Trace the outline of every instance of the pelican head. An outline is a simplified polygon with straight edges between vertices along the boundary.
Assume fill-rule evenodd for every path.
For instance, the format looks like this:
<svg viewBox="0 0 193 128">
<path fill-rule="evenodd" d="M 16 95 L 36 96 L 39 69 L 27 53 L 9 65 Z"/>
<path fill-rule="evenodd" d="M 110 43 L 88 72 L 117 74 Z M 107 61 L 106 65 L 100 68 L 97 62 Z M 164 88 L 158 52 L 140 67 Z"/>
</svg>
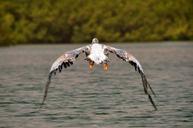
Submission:
<svg viewBox="0 0 193 128">
<path fill-rule="evenodd" d="M 92 40 L 92 44 L 97 43 L 99 43 L 99 40 L 97 38 L 93 38 Z"/>
</svg>

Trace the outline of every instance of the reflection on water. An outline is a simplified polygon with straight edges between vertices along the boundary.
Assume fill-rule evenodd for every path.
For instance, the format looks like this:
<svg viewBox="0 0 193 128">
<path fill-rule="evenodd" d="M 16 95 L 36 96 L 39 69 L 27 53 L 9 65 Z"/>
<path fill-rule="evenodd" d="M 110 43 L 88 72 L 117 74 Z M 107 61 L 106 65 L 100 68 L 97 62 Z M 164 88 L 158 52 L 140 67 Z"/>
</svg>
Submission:
<svg viewBox="0 0 193 128">
<path fill-rule="evenodd" d="M 43 128 L 63 127 L 74 128 L 109 128 L 144 127 L 168 128 L 175 127 L 193 127 L 193 82 L 192 78 L 193 74 L 193 44 L 189 43 L 153 43 L 149 44 L 114 44 L 113 46 L 126 49 L 135 55 L 139 59 L 143 66 L 149 80 L 153 88 L 157 95 L 154 99 L 158 106 L 159 111 L 153 111 L 153 108 L 144 94 L 139 75 L 134 71 L 133 67 L 123 62 L 118 62 L 116 58 L 112 58 L 109 72 L 104 72 L 101 66 L 97 66 L 93 72 L 88 71 L 87 63 L 80 58 L 74 66 L 55 76 L 50 87 L 48 97 L 44 106 L 40 109 L 40 103 L 42 99 L 44 84 L 45 84 L 50 66 L 54 60 L 63 52 L 81 46 L 79 45 L 37 45 L 19 46 L 7 48 L 0 48 L 0 127 L 8 127 L 32 128 L 36 127 Z"/>
</svg>

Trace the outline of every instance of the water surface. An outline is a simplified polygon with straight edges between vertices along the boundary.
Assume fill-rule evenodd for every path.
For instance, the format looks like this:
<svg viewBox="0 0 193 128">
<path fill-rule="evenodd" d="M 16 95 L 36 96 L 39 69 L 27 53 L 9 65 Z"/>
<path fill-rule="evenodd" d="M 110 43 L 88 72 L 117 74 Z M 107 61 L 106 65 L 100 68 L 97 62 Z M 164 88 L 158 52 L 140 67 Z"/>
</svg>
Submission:
<svg viewBox="0 0 193 128">
<path fill-rule="evenodd" d="M 76 48 L 82 45 L 28 45 L 4 48 L 0 48 L 0 127 L 5 128 L 61 128 L 125 128 L 129 127 L 166 128 L 177 128 L 193 128 L 193 43 L 171 43 L 131 44 L 112 44 L 112 46 L 126 49 L 136 56 L 136 58 L 140 60 L 148 79 L 157 95 L 154 99 L 158 107 L 158 112 L 154 110 L 143 91 L 140 76 L 135 72 L 133 67 L 128 64 L 123 62 L 119 62 L 117 58 L 112 58 L 110 64 L 110 71 L 104 72 L 101 66 L 97 66 L 94 71 L 89 71 L 87 63 L 83 60 L 84 56 L 81 56 L 73 66 L 56 75 L 53 79 L 49 91 L 48 97 L 44 106 L 40 109 L 40 103 L 42 99 L 44 86 L 47 79 L 48 72 L 51 65 L 54 60 L 65 51 Z"/>
</svg>

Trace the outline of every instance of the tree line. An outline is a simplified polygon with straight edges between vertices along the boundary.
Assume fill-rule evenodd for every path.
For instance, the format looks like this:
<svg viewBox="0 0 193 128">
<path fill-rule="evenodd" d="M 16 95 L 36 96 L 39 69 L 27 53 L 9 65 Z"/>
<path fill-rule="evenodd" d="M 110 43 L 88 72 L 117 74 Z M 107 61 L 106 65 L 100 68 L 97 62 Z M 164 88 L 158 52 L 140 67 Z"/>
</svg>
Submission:
<svg viewBox="0 0 193 128">
<path fill-rule="evenodd" d="M 90 42 L 93 37 L 98 37 L 101 41 L 110 42 L 127 42 L 150 41 L 185 40 L 193 40 L 193 0 L 0 0 L 0 45 L 8 45 L 32 43 L 75 43 Z"/>
</svg>

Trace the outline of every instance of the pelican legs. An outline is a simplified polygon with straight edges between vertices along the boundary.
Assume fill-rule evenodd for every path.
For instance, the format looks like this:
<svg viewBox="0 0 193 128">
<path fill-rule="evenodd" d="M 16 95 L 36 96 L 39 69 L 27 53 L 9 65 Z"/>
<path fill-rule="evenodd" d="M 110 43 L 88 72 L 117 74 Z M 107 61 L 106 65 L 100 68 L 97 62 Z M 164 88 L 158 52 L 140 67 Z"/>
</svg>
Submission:
<svg viewBox="0 0 193 128">
<path fill-rule="evenodd" d="M 89 69 L 92 70 L 94 66 L 94 62 L 93 61 L 89 61 Z"/>
<path fill-rule="evenodd" d="M 90 70 L 92 70 L 94 66 L 94 62 L 92 61 L 88 61 L 88 65 Z M 105 63 L 103 63 L 103 70 L 106 71 L 109 69 L 109 64 Z"/>
<path fill-rule="evenodd" d="M 103 67 L 104 71 L 107 71 L 109 68 L 109 64 L 105 63 L 104 62 Z"/>
</svg>

